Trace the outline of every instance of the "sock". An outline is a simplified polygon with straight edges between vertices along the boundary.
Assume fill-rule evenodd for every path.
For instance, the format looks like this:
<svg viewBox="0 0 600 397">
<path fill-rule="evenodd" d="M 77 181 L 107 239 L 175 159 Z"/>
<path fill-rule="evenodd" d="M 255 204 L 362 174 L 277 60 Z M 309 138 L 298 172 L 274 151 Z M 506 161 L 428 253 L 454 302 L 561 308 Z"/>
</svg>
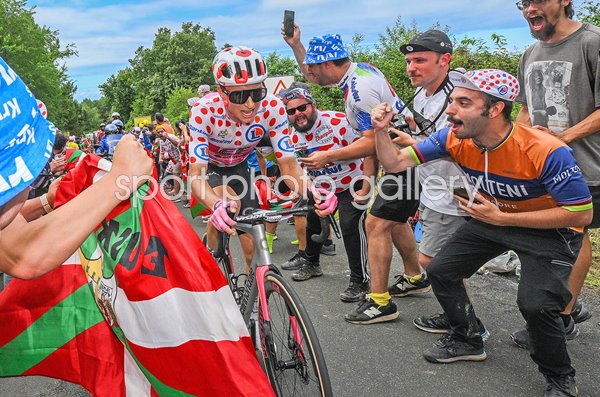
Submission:
<svg viewBox="0 0 600 397">
<path fill-rule="evenodd" d="M 408 276 L 404 274 L 403 273 L 403 277 L 409 281 L 410 283 L 414 284 L 419 281 L 421 280 L 423 275 L 421 274 L 413 276 Z"/>
<path fill-rule="evenodd" d="M 268 232 L 266 232 L 266 239 L 269 251 L 269 253 L 272 253 L 273 251 L 273 241 L 275 236 L 276 235 Z"/>
<path fill-rule="evenodd" d="M 384 293 L 374 293 L 372 292 L 367 295 L 376 303 L 376 304 L 380 306 L 384 306 L 388 305 L 391 299 L 391 295 L 387 291 Z"/>
</svg>

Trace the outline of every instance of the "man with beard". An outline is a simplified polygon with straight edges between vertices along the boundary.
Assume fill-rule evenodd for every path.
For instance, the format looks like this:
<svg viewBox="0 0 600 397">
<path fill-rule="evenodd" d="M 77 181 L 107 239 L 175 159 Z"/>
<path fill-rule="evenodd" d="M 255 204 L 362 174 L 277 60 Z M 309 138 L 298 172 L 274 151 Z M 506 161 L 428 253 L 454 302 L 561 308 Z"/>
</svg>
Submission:
<svg viewBox="0 0 600 397">
<path fill-rule="evenodd" d="M 523 104 L 516 121 L 553 135 L 570 146 L 591 192 L 595 205 L 593 220 L 587 229 L 600 227 L 600 164 L 597 159 L 600 152 L 600 47 L 600 28 L 573 20 L 574 11 L 571 0 L 524 0 L 516 3 L 529 25 L 532 36 L 539 41 L 526 50 L 520 61 L 518 77 L 523 90 L 515 100 Z M 579 332 L 574 324 L 590 319 L 591 313 L 576 301 L 592 262 L 592 253 L 589 235 L 586 230 L 581 249 L 569 281 L 569 288 L 574 297 L 563 314 L 568 339 L 574 339 Z M 529 346 L 527 330 L 521 329 L 513 334 L 512 338 L 518 346 L 525 348 Z M 536 102 L 544 94 L 545 117 L 536 117 Z M 543 79 L 545 84 L 536 84 L 525 79 Z"/>
<path fill-rule="evenodd" d="M 350 282 L 348 288 L 340 294 L 340 299 L 345 302 L 355 302 L 361 300 L 368 289 L 367 248 L 365 225 L 366 210 L 354 205 L 352 193 L 360 189 L 362 182 L 363 159 L 359 158 L 351 160 L 333 161 L 320 168 L 307 171 L 315 186 L 334 191 L 338 199 L 339 218 L 350 270 Z M 318 110 L 315 101 L 307 88 L 292 88 L 281 96 L 285 104 L 289 122 L 294 130 L 293 140 L 297 151 L 303 157 L 319 151 L 328 151 L 333 152 L 347 146 L 360 138 L 360 134 L 349 126 L 344 113 Z M 306 260 L 298 272 L 292 275 L 294 281 L 303 281 L 313 277 L 322 275 L 319 260 L 321 245 L 308 238 L 305 253 Z M 318 217 L 313 213 L 308 213 L 307 218 L 306 235 L 320 234 L 321 228 Z"/>
<path fill-rule="evenodd" d="M 429 161 L 451 157 L 470 178 L 479 179 L 481 188 L 470 200 L 455 195 L 461 207 L 472 219 L 459 228 L 433 259 L 427 271 L 435 295 L 447 315 L 451 330 L 423 353 L 426 360 L 436 363 L 449 363 L 457 361 L 483 361 L 487 357 L 473 306 L 462 281 L 473 275 L 488 260 L 508 250 L 515 250 L 521 261 L 521 277 L 516 298 L 520 311 L 527 323 L 531 348 L 531 357 L 547 380 L 546 397 L 576 396 L 575 371 L 571 364 L 565 341 L 565 329 L 560 314 L 571 300 L 568 279 L 581 246 L 583 227 L 592 221 L 592 197 L 571 150 L 565 143 L 550 135 L 511 121 L 512 102 L 520 90 L 516 78 L 501 70 L 485 69 L 462 73 L 451 71 L 448 76 L 455 87 L 446 111 L 451 127 L 436 132 L 424 141 L 402 150 L 380 151 L 380 147 L 392 144 L 387 131 L 394 111 L 385 103 L 374 108 L 371 114 L 375 130 L 378 156 L 385 169 L 394 172 Z"/>
</svg>

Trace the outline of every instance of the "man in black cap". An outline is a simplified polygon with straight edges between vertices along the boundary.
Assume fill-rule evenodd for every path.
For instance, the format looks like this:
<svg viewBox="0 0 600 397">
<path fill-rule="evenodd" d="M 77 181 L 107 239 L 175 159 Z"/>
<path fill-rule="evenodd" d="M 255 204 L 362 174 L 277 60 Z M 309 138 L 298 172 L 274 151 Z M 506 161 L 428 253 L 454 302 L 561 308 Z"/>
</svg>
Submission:
<svg viewBox="0 0 600 397">
<path fill-rule="evenodd" d="M 425 273 L 421 271 L 421 267 L 425 268 L 450 235 L 465 222 L 465 213 L 459 210 L 448 189 L 450 176 L 459 180 L 464 174 L 454 163 L 445 160 L 422 166 L 419 170 L 419 176 L 422 187 L 420 211 L 424 221 L 424 235 L 419 250 L 419 261 L 404 261 L 404 273 L 396 276 L 395 281 L 385 292 L 376 294 L 377 311 L 389 314 L 385 316 L 371 316 L 374 311 L 372 307 L 360 306 L 345 317 L 347 321 L 359 324 L 369 324 L 377 322 L 390 321 L 395 318 L 389 309 L 392 296 L 400 297 L 423 294 L 430 291 L 431 287 Z M 428 30 L 412 38 L 409 43 L 400 47 L 401 52 L 405 55 L 407 70 L 411 83 L 417 90 L 414 96 L 406 104 L 405 116 L 413 132 L 412 136 L 393 129 L 399 134 L 396 142 L 404 146 L 410 145 L 422 140 L 435 130 L 447 127 L 447 122 L 444 113 L 452 87 L 447 77 L 452 51 L 452 44 L 446 34 L 438 30 Z M 371 214 L 383 220 L 392 219 L 387 217 L 388 212 L 397 212 L 398 199 L 385 199 L 378 197 L 373 206 Z M 385 272 L 371 271 L 372 285 L 387 285 L 390 265 L 388 261 Z M 411 117 L 408 109 L 414 100 L 415 118 Z M 390 145 L 389 149 L 397 150 Z"/>
</svg>

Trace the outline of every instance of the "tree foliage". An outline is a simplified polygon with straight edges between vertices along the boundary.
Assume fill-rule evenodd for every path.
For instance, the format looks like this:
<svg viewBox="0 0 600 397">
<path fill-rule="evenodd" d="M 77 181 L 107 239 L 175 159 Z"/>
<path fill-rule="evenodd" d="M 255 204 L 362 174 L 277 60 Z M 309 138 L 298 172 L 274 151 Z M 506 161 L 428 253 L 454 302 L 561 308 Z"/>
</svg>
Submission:
<svg viewBox="0 0 600 397">
<path fill-rule="evenodd" d="M 79 107 L 73 98 L 76 87 L 69 78 L 63 61 L 76 53 L 74 46 L 68 45 L 62 50 L 57 32 L 37 25 L 34 19 L 34 10 L 27 8 L 25 0 L 0 0 L 0 54 L 25 82 L 35 96 L 46 104 L 48 111 L 49 117 L 60 129 L 69 130 L 75 130 L 79 121 Z"/>
<path fill-rule="evenodd" d="M 210 28 L 204 28 L 197 24 L 187 22 L 182 24 L 181 30 L 174 33 L 169 29 L 160 27 L 156 35 L 151 48 L 139 47 L 130 61 L 130 65 L 109 78 L 106 82 L 101 85 L 101 90 L 111 110 L 119 112 L 125 120 L 131 122 L 133 117 L 145 115 L 165 110 L 169 98 L 175 93 L 195 91 L 199 84 L 212 81 L 211 64 L 216 51 L 214 34 Z M 184 101 L 183 108 L 187 112 L 187 106 Z M 189 91 L 177 91 L 180 87 Z"/>
<path fill-rule="evenodd" d="M 586 22 L 600 27 L 600 4 L 589 0 L 587 0 L 582 3 L 581 11 L 580 9 L 577 14 L 577 18 L 583 22 Z"/>
<path fill-rule="evenodd" d="M 196 96 L 196 90 L 190 88 L 184 87 L 178 87 L 172 91 L 170 95 L 167 100 L 165 110 L 164 112 L 166 117 L 170 119 L 173 126 L 176 120 L 177 121 L 182 119 L 187 120 L 189 116 L 189 112 L 187 103 L 187 99 Z"/>
</svg>

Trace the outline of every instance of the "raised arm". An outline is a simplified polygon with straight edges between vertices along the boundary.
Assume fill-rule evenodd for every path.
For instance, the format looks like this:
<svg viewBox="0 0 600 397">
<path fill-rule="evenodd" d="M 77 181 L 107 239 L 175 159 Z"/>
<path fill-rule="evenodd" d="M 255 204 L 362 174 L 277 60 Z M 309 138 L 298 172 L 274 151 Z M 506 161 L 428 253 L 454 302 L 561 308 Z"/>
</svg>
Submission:
<svg viewBox="0 0 600 397">
<path fill-rule="evenodd" d="M 78 248 L 94 229 L 119 203 L 148 178 L 152 168 L 152 161 L 132 135 L 123 138 L 117 146 L 111 171 L 97 182 L 70 201 L 47 215 L 29 222 L 21 214 L 0 233 L 0 270 L 19 278 L 29 279 L 37 277 L 61 265 Z"/>
<path fill-rule="evenodd" d="M 407 149 L 400 150 L 392 141 L 388 133 L 390 126 L 390 122 L 394 114 L 392 107 L 385 103 L 383 103 L 374 107 L 371 112 L 371 119 L 374 129 L 377 157 L 386 172 L 394 173 L 401 172 L 412 166 L 418 165 L 417 164 Z"/>
<path fill-rule="evenodd" d="M 286 36 L 284 32 L 284 28 L 282 23 L 281 32 L 282 36 L 284 40 L 291 48 L 293 52 L 299 68 L 302 73 L 307 80 L 312 83 L 316 84 L 314 77 L 309 77 L 308 66 L 304 64 L 304 60 L 306 56 L 306 50 L 301 41 L 301 33 L 300 29 L 298 25 L 294 25 L 294 34 L 291 38 Z"/>
</svg>

